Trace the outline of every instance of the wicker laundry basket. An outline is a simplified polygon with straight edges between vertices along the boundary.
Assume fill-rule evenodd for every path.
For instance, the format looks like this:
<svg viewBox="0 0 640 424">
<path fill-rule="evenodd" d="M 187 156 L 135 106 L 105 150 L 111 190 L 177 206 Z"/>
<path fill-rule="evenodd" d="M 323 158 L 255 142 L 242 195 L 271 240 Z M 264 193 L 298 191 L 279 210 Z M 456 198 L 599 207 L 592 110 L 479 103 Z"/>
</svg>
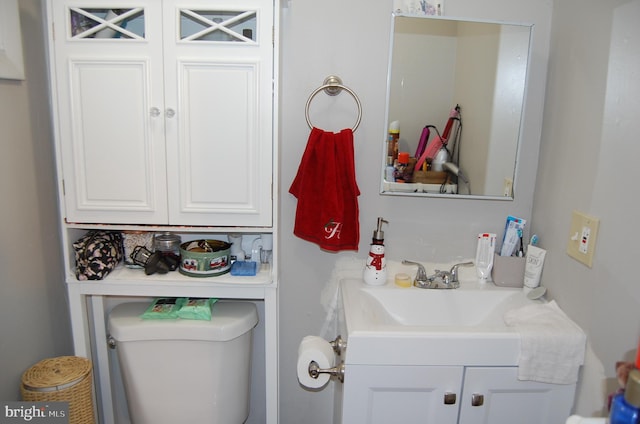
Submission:
<svg viewBox="0 0 640 424">
<path fill-rule="evenodd" d="M 69 424 L 95 424 L 92 390 L 92 365 L 89 359 L 73 356 L 64 356 L 41 360 L 22 374 L 21 394 L 24 401 L 45 402 L 51 402 L 56 401 L 69 403 Z"/>
</svg>

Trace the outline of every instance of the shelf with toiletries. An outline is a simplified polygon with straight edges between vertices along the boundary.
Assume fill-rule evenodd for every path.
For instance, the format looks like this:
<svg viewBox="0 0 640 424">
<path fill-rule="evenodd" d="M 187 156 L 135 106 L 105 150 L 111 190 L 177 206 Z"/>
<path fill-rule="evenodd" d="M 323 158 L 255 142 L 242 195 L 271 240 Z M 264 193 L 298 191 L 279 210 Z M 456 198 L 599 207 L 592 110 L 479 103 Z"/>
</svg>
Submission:
<svg viewBox="0 0 640 424">
<path fill-rule="evenodd" d="M 418 194 L 427 193 L 450 194 L 456 194 L 457 190 L 457 184 L 453 184 L 449 183 L 445 184 L 423 183 L 419 182 L 415 183 L 406 183 L 390 182 L 385 180 L 382 184 L 386 194 L 403 193 L 401 194 L 414 193 Z"/>
<path fill-rule="evenodd" d="M 222 285 L 262 286 L 275 285 L 274 248 L 272 229 L 242 228 L 186 227 L 156 226 L 132 226 L 71 224 L 66 227 L 66 237 L 68 248 L 65 253 L 66 261 L 66 283 L 82 283 L 110 285 L 114 288 L 134 284 L 156 285 L 160 287 L 175 284 L 183 287 L 188 283 L 211 286 Z M 121 256 L 113 268 L 103 277 L 79 277 L 77 271 L 79 250 L 78 241 L 97 231 L 113 233 L 121 237 Z M 215 259 L 221 263 L 220 271 L 207 274 L 190 273 L 183 268 L 184 258 L 180 258 L 179 249 L 202 240 L 219 242 L 225 245 L 225 249 Z M 134 253 L 141 249 L 155 254 L 154 240 L 161 235 L 175 237 L 177 254 L 176 264 L 172 269 L 161 272 L 149 271 L 141 264 L 134 263 Z M 256 272 L 232 272 L 235 261 L 256 262 L 252 269 Z"/>
<path fill-rule="evenodd" d="M 458 185 L 447 171 L 441 170 L 437 171 L 431 170 L 427 170 L 427 164 L 424 162 L 425 170 L 415 170 L 416 164 L 418 160 L 416 157 L 410 157 L 408 152 L 397 152 L 397 144 L 392 147 L 388 147 L 390 152 L 395 152 L 395 157 L 391 155 L 387 157 L 387 167 L 383 181 L 383 188 L 385 191 L 399 193 L 425 193 L 458 194 Z M 393 142 L 393 130 L 390 130 L 390 140 L 389 145 L 391 146 Z"/>
<path fill-rule="evenodd" d="M 164 274 L 145 275 L 144 270 L 140 269 L 131 269 L 121 264 L 117 267 L 103 280 L 81 281 L 68 281 L 68 283 L 75 283 L 97 285 L 101 284 L 116 287 L 125 287 L 128 285 L 133 285 L 142 284 L 155 286 L 159 288 L 174 285 L 181 287 L 185 287 L 188 285 L 215 287 L 225 285 L 237 285 L 246 287 L 257 286 L 262 286 L 275 284 L 271 275 L 272 269 L 271 264 L 261 264 L 255 276 L 235 276 L 228 273 L 217 276 L 199 278 L 181 274 L 180 272 L 174 271 Z"/>
</svg>

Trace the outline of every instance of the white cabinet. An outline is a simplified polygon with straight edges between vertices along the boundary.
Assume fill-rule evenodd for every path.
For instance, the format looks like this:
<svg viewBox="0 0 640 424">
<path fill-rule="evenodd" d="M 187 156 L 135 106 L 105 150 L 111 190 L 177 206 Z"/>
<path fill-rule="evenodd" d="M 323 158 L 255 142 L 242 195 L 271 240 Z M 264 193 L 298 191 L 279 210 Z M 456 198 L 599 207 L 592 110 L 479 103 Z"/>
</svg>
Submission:
<svg viewBox="0 0 640 424">
<path fill-rule="evenodd" d="M 60 180 L 63 191 L 64 217 L 68 222 L 85 223 L 229 226 L 272 226 L 274 95 L 274 2 L 266 0 L 244 0 L 232 3 L 217 1 L 140 0 L 135 2 L 118 0 L 49 1 L 49 15 L 53 36 L 51 56 L 53 101 Z"/>
<path fill-rule="evenodd" d="M 345 375 L 342 424 L 380 424 L 399 423 L 406 424 L 431 423 L 438 424 L 457 423 L 458 403 L 456 399 L 445 404 L 445 395 L 451 399 L 451 395 L 458 397 L 463 377 L 463 367 L 395 366 L 376 366 L 348 364 L 345 368 Z"/>
<path fill-rule="evenodd" d="M 74 271 L 75 261 L 72 243 L 91 229 L 172 232 L 191 238 L 223 238 L 231 232 L 253 236 L 277 233 L 272 186 L 277 185 L 276 166 L 277 40 L 278 0 L 134 0 L 47 0 L 50 77 L 59 191 L 63 255 L 75 354 L 91 358 L 94 365 L 94 386 L 100 423 L 113 424 L 119 421 L 114 413 L 106 334 L 107 305 L 111 299 L 193 296 L 252 300 L 261 306 L 260 346 L 253 347 L 261 360 L 255 363 L 258 405 L 265 405 L 255 422 L 278 423 L 277 293 L 277 237 L 273 244 L 272 263 L 262 267 L 256 276 L 239 277 L 227 275 L 195 279 L 175 272 L 148 276 L 142 271 L 119 266 L 101 281 L 77 281 Z"/>
<path fill-rule="evenodd" d="M 571 413 L 576 385 L 557 385 L 517 380 L 517 367 L 412 366 L 384 366 L 347 364 L 345 376 L 342 424 L 379 424 L 392 422 L 432 424 L 563 424 Z"/>
<path fill-rule="evenodd" d="M 462 394 L 459 424 L 499 424 L 503 423 L 534 424 L 564 424 L 571 413 L 576 388 L 575 384 L 563 385 L 539 383 L 532 381 L 521 381 L 517 379 L 517 367 L 466 367 Z"/>
</svg>

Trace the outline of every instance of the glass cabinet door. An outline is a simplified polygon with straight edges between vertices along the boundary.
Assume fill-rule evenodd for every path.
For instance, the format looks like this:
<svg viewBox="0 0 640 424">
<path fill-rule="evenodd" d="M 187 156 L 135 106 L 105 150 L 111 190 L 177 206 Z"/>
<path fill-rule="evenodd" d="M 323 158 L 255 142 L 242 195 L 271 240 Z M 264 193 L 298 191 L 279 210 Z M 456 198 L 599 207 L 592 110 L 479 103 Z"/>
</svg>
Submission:
<svg viewBox="0 0 640 424">
<path fill-rule="evenodd" d="M 72 38 L 77 39 L 99 38 L 134 39 L 140 40 L 145 38 L 145 11 L 143 7 L 127 8 L 117 8 L 71 7 L 69 9 L 68 29 Z"/>
<path fill-rule="evenodd" d="M 255 10 L 233 10 L 235 11 L 221 10 L 180 9 L 180 26 L 179 33 L 180 40 L 189 41 L 209 41 L 230 42 L 251 43 L 255 42 L 256 32 L 257 16 Z"/>
</svg>

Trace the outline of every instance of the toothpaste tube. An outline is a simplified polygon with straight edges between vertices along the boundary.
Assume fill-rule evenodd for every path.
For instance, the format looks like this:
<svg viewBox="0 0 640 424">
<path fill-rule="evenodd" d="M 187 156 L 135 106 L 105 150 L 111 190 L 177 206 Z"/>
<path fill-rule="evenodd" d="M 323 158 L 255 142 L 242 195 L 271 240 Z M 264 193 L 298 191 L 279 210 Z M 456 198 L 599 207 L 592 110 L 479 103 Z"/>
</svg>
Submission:
<svg viewBox="0 0 640 424">
<path fill-rule="evenodd" d="M 475 264 L 478 278 L 482 282 L 486 281 L 491 273 L 493 265 L 496 238 L 496 234 L 490 233 L 479 233 L 478 237 Z"/>
<path fill-rule="evenodd" d="M 506 223 L 504 236 L 500 253 L 501 256 L 512 256 L 521 240 L 522 235 L 526 222 L 526 220 L 512 216 L 508 216 Z"/>
<path fill-rule="evenodd" d="M 546 255 L 546 250 L 530 245 L 527 250 L 525 267 L 524 278 L 524 286 L 529 290 L 533 289 L 539 286 L 545 257 Z"/>
</svg>

